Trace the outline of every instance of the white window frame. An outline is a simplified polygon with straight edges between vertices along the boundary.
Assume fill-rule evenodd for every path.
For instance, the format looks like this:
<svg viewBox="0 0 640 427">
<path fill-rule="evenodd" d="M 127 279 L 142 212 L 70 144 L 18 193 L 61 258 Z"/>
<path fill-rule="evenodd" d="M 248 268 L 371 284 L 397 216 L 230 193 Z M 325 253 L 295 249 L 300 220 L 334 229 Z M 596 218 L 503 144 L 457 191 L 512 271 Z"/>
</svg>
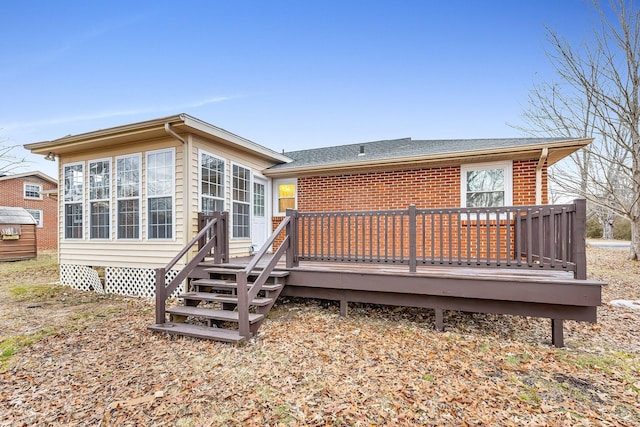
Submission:
<svg viewBox="0 0 640 427">
<path fill-rule="evenodd" d="M 63 203 L 63 220 L 61 221 L 63 228 L 63 240 L 84 240 L 85 236 L 85 203 L 86 181 L 86 174 L 84 162 L 74 162 L 72 163 L 67 163 L 62 165 L 62 175 L 63 183 L 62 181 Z M 81 166 L 80 170 L 82 175 L 82 189 L 79 195 L 79 200 L 68 200 L 68 197 L 66 185 L 66 169 L 75 166 Z M 81 220 L 81 237 L 67 237 L 67 216 L 66 211 L 67 205 L 76 205 L 80 204 Z"/>
<path fill-rule="evenodd" d="M 99 159 L 93 159 L 88 161 L 87 172 L 87 194 L 89 211 L 88 209 L 89 240 L 110 240 L 112 236 L 113 224 L 112 225 L 113 220 L 112 216 L 113 208 L 112 198 L 114 189 L 113 183 L 115 182 L 114 177 L 114 166 L 112 158 L 103 158 Z M 108 197 L 93 199 L 91 193 L 91 165 L 95 163 L 101 163 L 103 162 L 108 162 L 109 166 L 109 192 Z M 107 238 L 95 238 L 91 237 L 93 216 L 92 215 L 92 202 L 107 202 L 108 204 L 109 220 Z"/>
<path fill-rule="evenodd" d="M 43 192 L 43 187 L 41 184 L 37 184 L 29 182 L 25 182 L 23 186 L 23 198 L 29 200 L 41 200 L 43 199 L 42 190 Z M 37 187 L 38 189 L 37 191 L 38 195 L 37 197 L 29 196 L 27 194 L 27 186 Z"/>
<path fill-rule="evenodd" d="M 280 212 L 279 209 L 280 204 L 279 203 L 280 198 L 279 195 L 279 186 L 282 185 L 293 184 L 295 189 L 294 194 L 294 208 L 297 209 L 297 205 L 298 197 L 297 198 L 298 191 L 297 178 L 288 178 L 284 179 L 274 179 L 272 183 L 272 190 L 273 196 L 272 200 L 273 204 L 273 216 L 285 216 L 287 211 Z"/>
<path fill-rule="evenodd" d="M 230 193 L 231 205 L 229 210 L 230 212 L 231 238 L 235 240 L 251 240 L 252 209 L 252 194 L 253 176 L 253 172 L 251 168 L 239 163 L 231 162 L 230 173 Z M 248 181 L 248 202 L 238 201 L 234 198 L 234 166 L 236 166 L 247 170 L 249 178 Z M 235 211 L 234 206 L 236 202 L 248 205 L 248 229 L 249 231 L 248 236 L 235 237 L 234 233 L 234 220 L 233 220 Z"/>
<path fill-rule="evenodd" d="M 116 231 L 115 235 L 117 240 L 124 241 L 138 241 L 142 240 L 143 227 L 142 216 L 143 209 L 142 202 L 142 183 L 143 179 L 142 172 L 143 174 L 142 153 L 135 153 L 131 154 L 123 155 L 115 157 L 114 180 L 113 178 L 114 186 L 114 196 L 115 203 L 113 209 L 115 213 L 115 223 Z M 118 175 L 119 171 L 118 166 L 118 160 L 131 157 L 137 157 L 139 161 L 139 172 L 138 193 L 138 197 L 119 197 L 118 192 Z M 138 199 L 138 236 L 130 238 L 123 237 L 119 237 L 120 219 L 118 202 L 122 200 L 134 200 Z"/>
<path fill-rule="evenodd" d="M 43 216 L 43 210 L 41 209 L 35 209 L 25 208 L 26 211 L 35 219 L 37 224 L 37 228 L 43 228 L 44 219 Z M 38 218 L 37 218 L 32 214 L 37 211 Z"/>
<path fill-rule="evenodd" d="M 215 155 L 205 150 L 199 149 L 198 152 L 198 189 L 199 193 L 198 204 L 198 210 L 203 213 L 203 205 L 202 201 L 204 197 L 221 201 L 223 206 L 223 210 L 225 209 L 227 204 L 226 198 L 226 194 L 227 187 L 226 183 L 227 171 L 228 168 L 226 159 Z M 204 196 L 202 189 L 202 155 L 206 155 L 214 158 L 221 161 L 224 165 L 224 169 L 222 175 L 222 197 Z"/>
<path fill-rule="evenodd" d="M 474 163 L 461 165 L 460 183 L 461 207 L 466 208 L 467 191 L 466 187 L 467 183 L 467 172 L 482 170 L 497 169 L 504 169 L 504 206 L 512 206 L 513 202 L 513 161 L 500 161 L 498 162 Z"/>
<path fill-rule="evenodd" d="M 176 218 L 175 195 L 175 185 L 176 152 L 175 148 L 170 148 L 168 149 L 164 149 L 149 151 L 145 153 L 145 184 L 146 182 L 145 191 L 146 209 L 145 209 L 147 217 L 146 226 L 146 236 L 148 240 L 159 241 L 157 240 L 171 241 L 175 240 L 176 232 Z M 151 180 L 149 178 L 150 164 L 149 160 L 150 156 L 165 153 L 171 153 L 171 164 L 169 170 L 171 171 L 170 186 L 168 192 L 160 193 L 151 195 L 149 185 Z M 150 209 L 150 201 L 153 199 L 167 198 L 168 196 L 171 200 L 171 236 L 167 237 L 151 237 L 151 227 L 152 225 L 149 216 L 151 214 Z"/>
</svg>

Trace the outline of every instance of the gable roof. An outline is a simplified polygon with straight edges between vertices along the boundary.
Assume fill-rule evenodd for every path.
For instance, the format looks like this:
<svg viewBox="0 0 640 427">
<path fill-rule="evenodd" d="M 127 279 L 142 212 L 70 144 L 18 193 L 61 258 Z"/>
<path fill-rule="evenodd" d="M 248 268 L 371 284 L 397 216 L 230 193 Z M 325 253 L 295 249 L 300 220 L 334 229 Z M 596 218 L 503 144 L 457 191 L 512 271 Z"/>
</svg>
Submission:
<svg viewBox="0 0 640 427">
<path fill-rule="evenodd" d="M 35 220 L 24 208 L 18 207 L 10 207 L 0 206 L 0 224 L 36 224 Z"/>
<path fill-rule="evenodd" d="M 273 166 L 263 172 L 269 176 L 296 176 L 315 173 L 324 173 L 347 170 L 353 171 L 384 167 L 413 167 L 417 166 L 490 161 L 540 158 L 544 149 L 547 149 L 547 160 L 550 165 L 592 142 L 592 138 L 516 138 L 482 139 L 430 140 L 414 140 L 410 138 L 387 140 L 287 152 L 285 154 L 294 161 Z"/>
<path fill-rule="evenodd" d="M 290 161 L 290 159 L 282 154 L 220 128 L 183 113 L 177 115 L 124 125 L 75 135 L 69 135 L 55 140 L 26 144 L 25 148 L 36 154 L 51 155 L 67 154 L 84 150 L 117 145 L 135 144 L 141 141 L 177 135 L 190 133 L 205 137 L 277 163 Z"/>
<path fill-rule="evenodd" d="M 32 171 L 18 174 L 14 174 L 2 176 L 0 176 L 0 181 L 15 179 L 27 178 L 33 176 L 37 177 L 41 179 L 52 183 L 56 185 L 58 184 L 57 180 L 39 171 Z"/>
</svg>

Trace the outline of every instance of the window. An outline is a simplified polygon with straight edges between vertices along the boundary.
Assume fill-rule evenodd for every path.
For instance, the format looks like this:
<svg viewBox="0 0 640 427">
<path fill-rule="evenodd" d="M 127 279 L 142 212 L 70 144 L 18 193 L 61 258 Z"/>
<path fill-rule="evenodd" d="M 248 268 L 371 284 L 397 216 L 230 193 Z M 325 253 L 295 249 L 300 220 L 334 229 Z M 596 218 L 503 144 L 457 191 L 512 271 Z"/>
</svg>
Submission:
<svg viewBox="0 0 640 427">
<path fill-rule="evenodd" d="M 24 198 L 27 199 L 37 199 L 41 200 L 42 198 L 42 186 L 37 184 L 25 183 L 24 186 Z"/>
<path fill-rule="evenodd" d="M 253 187 L 253 212 L 254 216 L 259 217 L 265 217 L 265 185 L 261 183 L 254 182 Z"/>
<path fill-rule="evenodd" d="M 233 208 L 232 219 L 232 236 L 235 238 L 250 238 L 250 180 L 251 173 L 249 169 L 237 165 L 233 165 L 232 180 L 232 194 Z"/>
<path fill-rule="evenodd" d="M 273 215 L 284 216 L 287 209 L 296 209 L 296 199 L 297 183 L 295 179 L 286 179 L 284 180 L 276 180 L 274 183 L 274 208 L 276 211 Z"/>
<path fill-rule="evenodd" d="M 200 152 L 200 176 L 201 211 L 204 213 L 211 213 L 217 211 L 224 212 L 224 191 L 225 161 L 205 152 Z"/>
<path fill-rule="evenodd" d="M 462 207 L 493 207 L 510 206 L 512 203 L 512 162 L 496 162 L 492 163 L 461 165 L 461 201 Z"/>
<path fill-rule="evenodd" d="M 133 155 L 131 156 L 121 157 L 116 159 L 116 187 L 117 209 L 117 237 L 120 239 L 138 239 L 140 236 L 140 209 L 141 179 L 140 175 L 141 167 L 141 155 Z"/>
<path fill-rule="evenodd" d="M 147 154 L 147 200 L 148 222 L 148 239 L 173 239 L 173 204 L 174 182 L 174 173 L 175 167 L 173 150 L 165 150 L 163 151 L 151 152 Z"/>
<path fill-rule="evenodd" d="M 38 228 L 42 228 L 43 226 L 43 212 L 42 210 L 32 209 L 26 209 L 26 211 L 35 219 Z"/>
<path fill-rule="evenodd" d="M 79 239 L 83 238 L 83 209 L 84 187 L 84 164 L 71 164 L 64 166 L 64 226 L 66 239 Z"/>
<path fill-rule="evenodd" d="M 90 239 L 106 239 L 110 238 L 110 165 L 110 160 L 101 160 L 97 161 L 93 161 L 89 163 L 89 197 Z"/>
</svg>

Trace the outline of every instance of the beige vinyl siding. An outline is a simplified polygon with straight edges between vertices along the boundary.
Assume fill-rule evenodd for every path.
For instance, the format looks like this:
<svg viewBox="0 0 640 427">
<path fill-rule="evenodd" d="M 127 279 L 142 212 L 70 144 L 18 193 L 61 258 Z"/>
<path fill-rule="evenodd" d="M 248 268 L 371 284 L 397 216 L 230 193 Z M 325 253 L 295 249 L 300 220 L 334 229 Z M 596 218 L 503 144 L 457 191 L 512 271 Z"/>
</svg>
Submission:
<svg viewBox="0 0 640 427">
<path fill-rule="evenodd" d="M 247 168 L 251 169 L 252 174 L 260 174 L 262 170 L 273 165 L 273 163 L 263 160 L 252 154 L 247 153 L 224 144 L 210 140 L 206 140 L 197 136 L 192 136 L 191 177 L 192 187 L 194 195 L 191 199 L 192 204 L 191 208 L 194 215 L 192 230 L 194 236 L 197 232 L 197 223 L 196 218 L 199 211 L 199 184 L 199 150 L 203 150 L 215 156 L 225 160 L 225 210 L 230 212 L 232 202 L 231 197 L 231 186 L 232 164 L 237 164 Z M 248 254 L 252 242 L 250 238 L 246 239 L 238 239 L 230 238 L 230 257 L 244 256 Z M 231 237 L 231 229 L 229 231 Z"/>
<path fill-rule="evenodd" d="M 151 268 L 163 266 L 175 256 L 185 245 L 184 191 L 184 149 L 182 143 L 172 138 L 164 138 L 159 140 L 139 142 L 131 146 L 116 146 L 105 149 L 62 156 L 60 160 L 60 169 L 61 197 L 59 197 L 59 260 L 61 264 L 70 264 L 94 266 L 113 266 Z M 85 194 L 88 187 L 88 160 L 111 158 L 111 189 L 110 240 L 93 240 L 89 239 L 89 204 L 86 199 L 83 207 L 84 239 L 68 240 L 64 239 L 64 178 L 62 174 L 64 165 L 70 163 L 85 162 Z M 173 232 L 174 238 L 165 240 L 147 240 L 148 231 L 146 181 L 146 152 L 174 148 L 175 161 L 174 228 Z M 141 212 L 140 225 L 140 239 L 125 240 L 117 238 L 117 224 L 115 175 L 116 174 L 116 157 L 140 154 L 142 175 L 140 205 Z"/>
</svg>

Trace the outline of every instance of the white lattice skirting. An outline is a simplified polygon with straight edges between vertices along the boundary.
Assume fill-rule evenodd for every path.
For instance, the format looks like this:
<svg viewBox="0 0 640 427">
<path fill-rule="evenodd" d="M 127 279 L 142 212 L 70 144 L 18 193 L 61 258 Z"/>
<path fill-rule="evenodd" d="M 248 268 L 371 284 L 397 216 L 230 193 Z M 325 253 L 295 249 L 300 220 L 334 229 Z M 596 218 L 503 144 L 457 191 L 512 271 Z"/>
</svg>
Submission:
<svg viewBox="0 0 640 427">
<path fill-rule="evenodd" d="M 88 291 L 92 290 L 101 293 L 109 293 L 127 296 L 146 297 L 150 298 L 155 296 L 155 269 L 150 269 L 123 267 L 104 267 L 105 274 L 103 286 L 97 271 L 91 267 L 79 265 L 62 264 L 60 267 L 60 283 L 76 289 Z M 165 279 L 167 283 L 179 274 L 179 270 L 171 270 L 166 273 Z M 183 291 L 180 285 L 170 297 L 175 297 Z"/>
</svg>

